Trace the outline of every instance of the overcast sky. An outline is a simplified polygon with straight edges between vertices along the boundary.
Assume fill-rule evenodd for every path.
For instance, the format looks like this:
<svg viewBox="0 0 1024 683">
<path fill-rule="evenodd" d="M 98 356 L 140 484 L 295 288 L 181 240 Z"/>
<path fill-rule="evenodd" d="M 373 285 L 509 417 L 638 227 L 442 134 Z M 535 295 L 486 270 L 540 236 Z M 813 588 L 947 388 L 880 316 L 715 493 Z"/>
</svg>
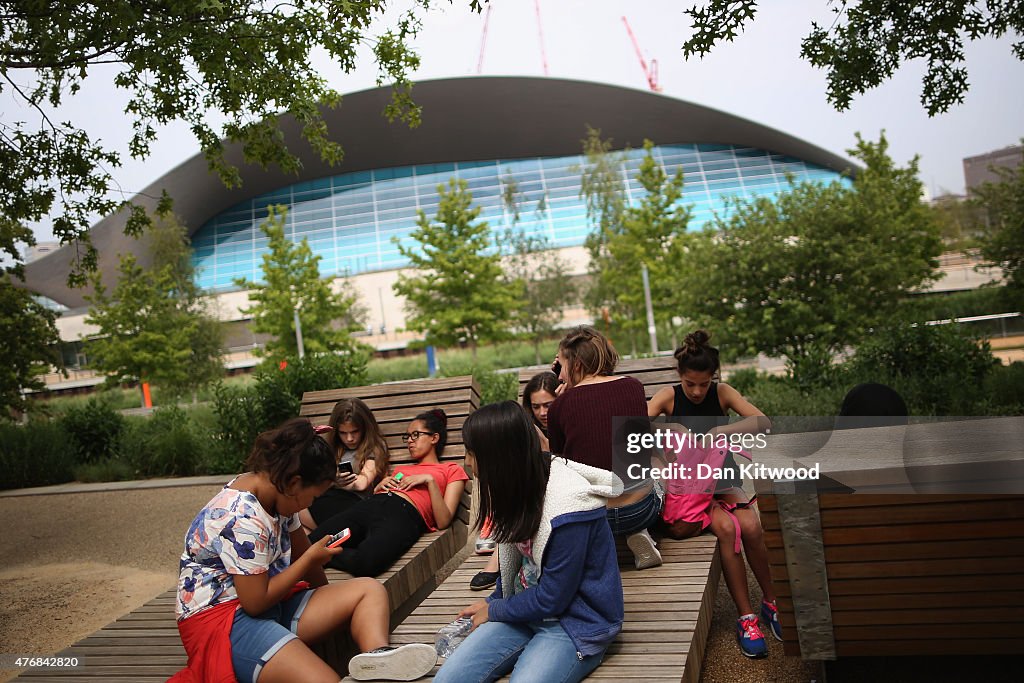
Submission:
<svg viewBox="0 0 1024 683">
<path fill-rule="evenodd" d="M 621 18 L 626 14 L 648 60 L 657 60 L 664 94 L 754 120 L 845 156 L 858 131 L 874 140 L 884 128 L 897 163 L 904 164 L 915 154 L 920 156 L 921 179 L 931 194 L 964 191 L 962 159 L 1017 143 L 1024 133 L 1024 64 L 1011 55 L 1012 37 L 968 44 L 966 64 L 971 85 L 966 102 L 949 112 L 929 119 L 920 103 L 922 63 L 906 64 L 892 81 L 855 100 L 849 112 L 837 113 L 825 100 L 825 75 L 799 58 L 800 41 L 807 33 L 813 18 L 830 25 L 832 17 L 824 0 L 775 0 L 762 4 L 756 20 L 734 43 L 720 45 L 710 56 L 685 62 L 679 47 L 691 32 L 683 8 L 694 3 L 668 0 L 619 1 L 607 0 L 541 0 L 540 13 L 550 77 L 594 81 L 641 89 L 648 86 Z M 423 62 L 417 80 L 476 75 L 484 17 L 468 10 L 468 0 L 455 0 L 454 7 L 443 2 L 427 18 L 416 43 Z M 493 0 L 482 75 L 544 75 L 536 16 L 533 0 Z M 112 87 L 108 72 L 95 71 L 80 95 L 61 112 L 61 120 L 69 119 L 122 151 L 131 131 L 121 110 L 127 98 Z M 184 125 L 165 128 L 148 161 L 129 160 L 113 174 L 125 191 L 135 192 L 198 152 L 198 145 Z M 322 66 L 332 85 L 343 93 L 374 87 L 376 74 L 367 53 L 355 74 L 344 74 L 324 59 Z M 51 239 L 47 225 L 37 228 L 37 239 Z M 16 111 L 4 111 L 6 121 L 27 117 Z M 1 106 L 10 110 L 12 101 L 5 99 Z"/>
</svg>

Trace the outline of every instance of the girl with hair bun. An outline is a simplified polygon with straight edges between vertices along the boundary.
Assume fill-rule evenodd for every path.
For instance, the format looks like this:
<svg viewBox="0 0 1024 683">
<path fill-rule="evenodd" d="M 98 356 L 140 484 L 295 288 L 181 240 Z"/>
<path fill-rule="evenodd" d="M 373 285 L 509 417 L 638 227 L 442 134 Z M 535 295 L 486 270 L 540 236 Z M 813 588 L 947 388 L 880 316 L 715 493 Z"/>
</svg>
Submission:
<svg viewBox="0 0 1024 683">
<path fill-rule="evenodd" d="M 337 402 L 328 421 L 330 429 L 328 441 L 336 447 L 336 458 L 339 468 L 333 485 L 322 495 L 316 498 L 307 510 L 300 512 L 300 520 L 308 532 L 327 519 L 342 512 L 361 500 L 371 495 L 375 485 L 389 470 L 389 452 L 379 426 L 370 408 L 358 398 L 347 398 Z M 342 472 L 342 465 L 351 466 Z"/>
<path fill-rule="evenodd" d="M 371 579 L 353 579 L 328 585 L 322 565 L 345 550 L 327 547 L 329 539 L 322 538 L 311 544 L 302 530 L 297 514 L 332 485 L 336 471 L 333 449 L 320 435 L 328 428 L 313 427 L 306 419 L 295 419 L 259 435 L 247 462 L 249 471 L 233 479 L 198 513 L 187 533 L 180 563 L 176 608 L 179 632 L 188 657 L 188 666 L 170 680 L 175 683 L 236 680 L 245 683 L 270 683 L 294 681 L 338 681 L 338 675 L 307 646 L 329 637 L 347 625 L 361 653 L 351 659 L 347 668 L 355 680 L 409 680 L 427 674 L 436 662 L 434 649 L 423 644 L 388 647 L 389 599 L 382 585 Z"/>
<path fill-rule="evenodd" d="M 749 500 L 742 488 L 742 480 L 738 477 L 716 483 L 714 495 L 707 505 L 693 506 L 694 502 L 704 499 L 694 494 L 673 495 L 671 483 L 662 515 L 668 536 L 679 539 L 696 535 L 709 527 L 716 536 L 727 587 L 741 615 L 737 622 L 737 641 L 744 655 L 754 658 L 767 657 L 767 649 L 757 616 L 752 610 L 740 541 L 751 569 L 764 594 L 759 616 L 777 640 L 782 639 L 760 520 L 753 500 Z M 681 347 L 674 352 L 681 384 L 659 390 L 650 401 L 648 408 L 650 417 L 662 415 L 677 417 L 690 432 L 717 434 L 760 434 L 771 430 L 770 420 L 734 388 L 717 380 L 720 370 L 719 351 L 710 344 L 710 335 L 703 329 L 687 335 Z M 721 467 L 738 470 L 730 450 Z M 731 425 L 727 419 L 731 410 L 743 418 Z"/>
<path fill-rule="evenodd" d="M 359 576 L 376 576 L 385 571 L 426 532 L 447 528 L 454 519 L 468 476 L 458 463 L 440 461 L 447 439 L 447 415 L 438 408 L 416 415 L 401 438 L 415 463 L 397 466 L 375 487 L 373 495 L 325 521 L 309 535 L 312 542 L 349 527 L 352 536 L 345 544 L 345 552 L 330 559 L 329 566 Z"/>
</svg>

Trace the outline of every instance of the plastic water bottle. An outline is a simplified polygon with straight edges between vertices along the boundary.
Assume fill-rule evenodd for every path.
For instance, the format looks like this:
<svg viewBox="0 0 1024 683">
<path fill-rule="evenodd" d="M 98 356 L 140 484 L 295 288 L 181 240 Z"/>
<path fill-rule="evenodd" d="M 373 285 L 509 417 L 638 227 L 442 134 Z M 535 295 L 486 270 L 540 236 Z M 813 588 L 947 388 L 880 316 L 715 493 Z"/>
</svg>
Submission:
<svg viewBox="0 0 1024 683">
<path fill-rule="evenodd" d="M 446 658 L 450 656 L 454 651 L 468 635 L 473 626 L 471 617 L 462 617 L 439 629 L 435 637 L 435 648 L 438 656 Z"/>
</svg>

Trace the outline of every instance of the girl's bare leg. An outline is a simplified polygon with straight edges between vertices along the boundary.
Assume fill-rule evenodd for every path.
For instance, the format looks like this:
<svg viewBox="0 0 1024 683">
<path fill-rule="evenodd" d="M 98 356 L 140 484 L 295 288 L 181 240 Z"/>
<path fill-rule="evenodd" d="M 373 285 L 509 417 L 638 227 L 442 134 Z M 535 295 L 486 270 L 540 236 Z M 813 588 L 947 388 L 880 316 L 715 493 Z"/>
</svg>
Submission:
<svg viewBox="0 0 1024 683">
<path fill-rule="evenodd" d="M 772 584 L 766 548 L 758 511 L 756 506 L 735 510 L 733 514 L 739 522 L 743 546 L 747 561 L 762 591 L 764 601 L 771 602 L 775 600 L 775 596 Z M 741 489 L 732 489 L 717 496 L 725 502 L 734 504 L 747 502 L 748 498 Z"/>
<path fill-rule="evenodd" d="M 747 576 L 742 554 L 734 552 L 735 534 L 732 518 L 720 508 L 716 506 L 712 510 L 712 516 L 711 529 L 718 539 L 718 551 L 721 559 L 724 576 L 728 590 L 736 605 L 739 614 L 744 615 L 752 613 L 747 582 Z"/>
<path fill-rule="evenodd" d="M 364 652 L 388 645 L 389 600 L 384 586 L 374 579 L 358 578 L 318 588 L 309 601 L 299 620 L 297 635 L 304 643 L 316 643 L 346 624 L 357 646 Z"/>
<path fill-rule="evenodd" d="M 293 639 L 280 649 L 261 670 L 258 679 L 258 683 L 292 683 L 299 680 L 314 683 L 338 683 L 339 675 L 313 652 L 309 648 L 301 639 Z"/>
</svg>

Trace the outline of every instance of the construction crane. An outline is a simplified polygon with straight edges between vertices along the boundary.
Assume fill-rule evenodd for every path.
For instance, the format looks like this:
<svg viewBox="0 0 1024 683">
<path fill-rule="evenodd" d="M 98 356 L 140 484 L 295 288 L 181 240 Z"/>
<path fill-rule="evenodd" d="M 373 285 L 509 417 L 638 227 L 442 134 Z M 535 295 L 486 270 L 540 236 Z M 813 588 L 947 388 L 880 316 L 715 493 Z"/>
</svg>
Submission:
<svg viewBox="0 0 1024 683">
<path fill-rule="evenodd" d="M 489 21 L 492 5 L 488 3 L 485 14 L 477 66 L 477 75 L 481 75 L 488 33 Z M 549 75 L 547 59 L 541 20 L 539 0 L 534 0 L 538 34 L 540 47 L 543 70 L 545 76 Z"/>
<path fill-rule="evenodd" d="M 658 74 L 657 61 L 652 59 L 649 67 L 644 57 L 640 46 L 634 34 L 626 17 L 622 16 L 621 18 L 624 24 L 635 49 L 639 61 L 648 83 L 650 89 L 655 92 L 663 91 L 658 82 Z"/>
</svg>

